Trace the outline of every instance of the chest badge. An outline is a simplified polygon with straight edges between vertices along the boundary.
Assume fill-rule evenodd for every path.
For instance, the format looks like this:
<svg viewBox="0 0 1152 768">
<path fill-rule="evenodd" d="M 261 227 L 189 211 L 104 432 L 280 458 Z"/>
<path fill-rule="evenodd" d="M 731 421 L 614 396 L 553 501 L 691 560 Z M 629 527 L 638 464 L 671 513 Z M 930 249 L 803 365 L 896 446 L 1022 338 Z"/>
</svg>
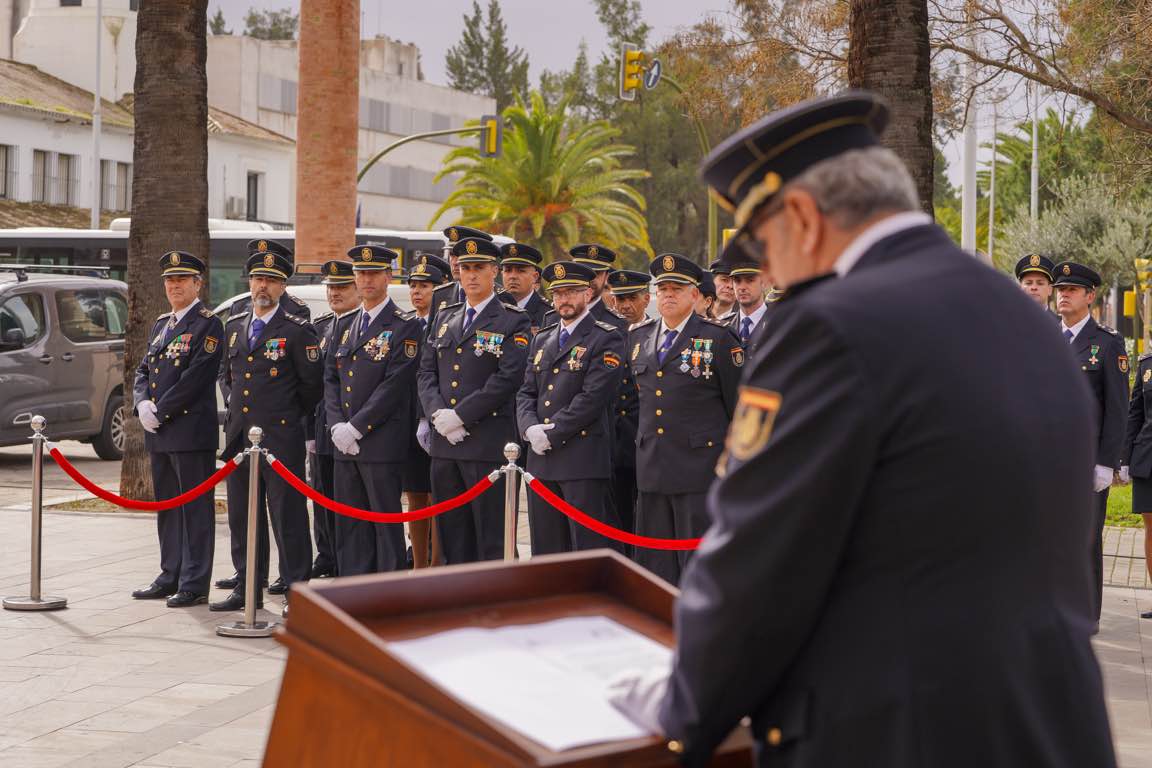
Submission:
<svg viewBox="0 0 1152 768">
<path fill-rule="evenodd" d="M 1088 361 L 1090 365 L 1095 366 L 1099 363 L 1097 355 L 1100 349 L 1099 345 L 1092 345 L 1090 349 L 1090 356 Z"/>
<path fill-rule="evenodd" d="M 543 349 L 538 349 L 534 357 L 533 361 L 533 365 L 537 366 L 541 363 L 543 353 Z M 1152 373 L 1152 369 L 1150 369 L 1149 373 Z"/>
<path fill-rule="evenodd" d="M 1148 383 L 1152 378 L 1152 368 L 1148 368 L 1145 372 L 1142 379 L 1144 383 Z"/>
<path fill-rule="evenodd" d="M 487 352 L 498 358 L 503 355 L 502 344 L 505 335 L 494 332 L 477 331 L 474 345 L 474 353 L 478 358 Z"/>
<path fill-rule="evenodd" d="M 265 341 L 264 357 L 269 360 L 276 361 L 282 359 L 286 356 L 286 338 L 270 339 Z"/>
<path fill-rule="evenodd" d="M 640 343 L 636 343 L 633 348 L 631 356 L 631 360 L 636 360 L 640 353 L 641 345 Z"/>
<path fill-rule="evenodd" d="M 190 351 L 190 345 L 192 338 L 192 334 L 180 334 L 169 342 L 165 351 L 165 357 L 169 359 L 177 359 L 182 355 Z"/>
<path fill-rule="evenodd" d="M 583 369 L 583 357 L 587 348 L 582 346 L 576 346 L 570 351 L 567 363 L 570 371 L 578 371 Z"/>
<path fill-rule="evenodd" d="M 384 359 L 390 350 L 390 345 L 392 334 L 392 330 L 386 330 L 369 340 L 364 346 L 365 353 L 374 361 L 378 362 Z"/>
</svg>

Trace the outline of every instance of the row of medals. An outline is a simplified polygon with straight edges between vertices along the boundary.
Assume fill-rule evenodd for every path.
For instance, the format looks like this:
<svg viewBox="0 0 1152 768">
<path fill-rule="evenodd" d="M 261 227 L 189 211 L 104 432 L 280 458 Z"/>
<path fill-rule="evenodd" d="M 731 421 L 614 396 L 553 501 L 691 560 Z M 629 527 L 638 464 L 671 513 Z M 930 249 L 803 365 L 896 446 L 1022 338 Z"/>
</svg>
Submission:
<svg viewBox="0 0 1152 768">
<path fill-rule="evenodd" d="M 474 344 L 474 353 L 477 357 L 481 357 L 485 352 L 491 353 L 498 358 L 502 356 L 502 342 L 505 335 L 491 332 L 477 332 Z"/>
<path fill-rule="evenodd" d="M 687 373 L 697 379 L 702 375 L 706 380 L 712 376 L 711 367 L 714 357 L 712 350 L 712 339 L 706 339 L 694 338 L 688 347 L 681 352 L 681 363 L 678 369 L 683 373 Z"/>
</svg>

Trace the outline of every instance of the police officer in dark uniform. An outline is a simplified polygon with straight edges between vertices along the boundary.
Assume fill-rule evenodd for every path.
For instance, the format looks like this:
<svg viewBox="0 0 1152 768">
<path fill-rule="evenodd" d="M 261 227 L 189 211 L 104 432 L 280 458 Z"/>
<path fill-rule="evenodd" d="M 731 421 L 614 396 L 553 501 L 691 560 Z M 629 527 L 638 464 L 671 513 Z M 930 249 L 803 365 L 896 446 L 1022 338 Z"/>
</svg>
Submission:
<svg viewBox="0 0 1152 768">
<path fill-rule="evenodd" d="M 409 510 L 431 505 L 431 465 L 430 460 L 431 430 L 420 403 L 417 378 L 413 376 L 412 395 L 413 423 L 418 425 L 411 436 L 403 477 L 403 486 Z M 421 345 L 427 341 L 432 297 L 435 287 L 443 284 L 451 273 L 448 262 L 433 254 L 420 254 L 418 262 L 409 271 L 407 277 L 414 314 L 421 325 Z M 429 519 L 409 521 L 408 526 L 412 549 L 412 562 L 414 569 L 442 563 L 439 539 L 433 522 Z"/>
<path fill-rule="evenodd" d="M 335 454 L 336 499 L 345 505 L 385 512 L 400 511 L 404 463 L 416 428 L 412 399 L 423 327 L 414 314 L 402 311 L 386 292 L 400 254 L 379 245 L 354 246 L 348 253 L 363 303 L 359 310 L 337 320 L 336 335 L 339 339 L 325 366 L 325 403 Z M 338 567 L 342 576 L 399 570 L 406 566 L 403 523 L 376 523 L 340 516 L 335 525 Z"/>
<path fill-rule="evenodd" d="M 214 384 L 222 352 L 223 327 L 219 319 L 199 302 L 204 261 L 184 251 L 171 251 L 160 258 L 165 289 L 172 311 L 158 317 L 149 336 L 149 346 L 137 370 L 134 387 L 135 409 L 145 430 L 145 448 L 149 453 L 155 498 L 168 499 L 193 489 L 213 474 L 219 430 L 205 427 L 216 422 Z M 168 607 L 187 607 L 207 601 L 213 559 L 215 510 L 212 490 L 181 506 L 156 513 L 161 553 L 161 572 L 148 587 L 132 592 L 135 599 L 167 599 Z"/>
<path fill-rule="evenodd" d="M 647 320 L 647 311 L 650 301 L 650 286 L 651 277 L 648 273 L 629 270 L 613 270 L 607 278 L 616 306 L 616 312 L 632 326 Z"/>
<path fill-rule="evenodd" d="M 1095 611 L 1098 620 L 1102 603 L 1103 573 L 1103 534 L 1109 489 L 1120 466 L 1127 420 L 1129 363 L 1123 338 L 1113 329 L 1096 323 L 1089 312 L 1102 280 L 1097 272 L 1083 265 L 1068 261 L 1055 265 L 1055 289 L 1057 293 L 1057 311 L 1061 318 L 1061 332 L 1086 376 L 1095 400 L 1098 432 L 1092 446 L 1096 448 L 1094 478 L 1095 500 L 1093 510 L 1093 528 L 1094 538 L 1090 555 L 1096 586 Z"/>
<path fill-rule="evenodd" d="M 1152 351 L 1139 356 L 1130 402 L 1123 454 L 1123 465 L 1120 471 L 1120 483 L 1132 483 L 1132 513 L 1141 516 L 1143 521 L 1145 553 L 1152 552 Z M 1141 612 L 1141 618 L 1152 619 L 1152 610 Z M 1152 569 L 1152 556 L 1145 559 L 1145 567 Z"/>
<path fill-rule="evenodd" d="M 1090 540 L 1092 406 L 1077 368 L 1046 321 L 1012 283 L 959 249 L 920 209 L 915 184 L 899 159 L 877 141 L 889 111 L 871 94 L 850 93 L 788 107 L 724 141 L 705 161 L 703 175 L 785 293 L 746 369 L 718 480 L 707 501 L 711 526 L 684 576 L 675 610 L 676 652 L 667 685 L 623 686 L 616 699 L 640 720 L 648 712 L 683 766 L 707 766 L 714 748 L 747 716 L 759 765 L 795 768 L 1030 766 L 1115 766 L 1100 672 L 1092 651 L 1091 576 L 1083 557 Z M 978 309 L 956 318 L 956 296 L 978 297 Z M 920 524 L 926 510 L 943 525 Z M 799 238 L 795 232 L 828 233 L 824 238 Z"/>
<path fill-rule="evenodd" d="M 436 501 L 451 499 L 465 491 L 502 463 L 504 444 L 516 439 L 515 394 L 522 383 L 531 335 L 528 313 L 497 300 L 495 290 L 499 249 L 489 239 L 467 238 L 457 241 L 453 251 L 459 262 L 465 301 L 445 307 L 434 323 L 420 363 L 419 388 L 421 403 L 431 425 L 432 495 Z M 493 488 L 470 503 L 436 517 L 441 543 L 447 564 L 496 559 L 503 556 L 503 504 L 500 490 Z"/>
<path fill-rule="evenodd" d="M 359 295 L 356 289 L 351 262 L 344 260 L 330 260 L 323 265 L 321 283 L 326 286 L 327 298 L 332 311 L 315 318 L 312 322 L 317 334 L 322 358 L 326 360 L 329 353 L 336 345 L 335 324 L 336 318 L 354 310 L 359 305 Z M 314 419 L 309 422 L 309 447 L 311 474 L 318 491 L 330 498 L 335 498 L 334 475 L 334 452 L 323 400 L 316 406 Z M 334 537 L 335 527 L 335 513 L 313 502 L 313 522 L 316 550 L 311 577 L 318 578 L 338 575 Z"/>
<path fill-rule="evenodd" d="M 702 317 L 710 319 L 716 319 L 715 306 L 718 299 L 717 288 L 712 273 L 706 270 L 702 270 L 701 277 L 701 281 L 698 287 L 700 294 L 700 298 L 694 308 L 694 311 Z"/>
<path fill-rule="evenodd" d="M 712 274 L 717 290 L 717 302 L 715 306 L 715 317 L 723 321 L 729 319 L 736 309 L 735 295 L 731 277 L 731 265 L 722 258 L 718 258 L 710 263 L 707 271 Z"/>
<path fill-rule="evenodd" d="M 1059 315 L 1051 312 L 1049 304 L 1053 291 L 1053 278 L 1055 266 L 1051 259 L 1039 254 L 1030 254 L 1021 258 L 1015 266 L 1015 274 L 1022 290 L 1056 320 L 1060 319 Z"/>
<path fill-rule="evenodd" d="M 665 538 L 690 538 L 700 536 L 709 524 L 704 509 L 705 495 L 714 477 L 714 469 L 736 401 L 736 392 L 745 353 L 734 333 L 725 324 L 698 316 L 693 310 L 703 269 L 687 258 L 677 254 L 663 254 L 650 263 L 661 320 L 650 319 L 631 330 L 628 344 L 632 370 L 639 392 L 639 419 L 636 467 L 639 497 L 636 515 L 637 534 Z M 678 582 L 690 553 L 637 548 L 636 561 L 674 585 Z"/>
<path fill-rule="evenodd" d="M 596 275 L 590 286 L 591 298 L 588 308 L 595 319 L 612 325 L 623 332 L 627 332 L 628 322 L 602 302 L 601 296 L 618 255 L 611 249 L 601 244 L 580 244 L 569 249 L 569 255 L 573 261 L 583 264 L 593 270 Z M 550 325 L 559 321 L 554 310 L 546 313 L 543 321 L 544 325 Z"/>
<path fill-rule="evenodd" d="M 540 331 L 533 341 L 523 384 L 517 396 L 518 429 L 530 447 L 527 459 L 527 470 L 569 503 L 598 520 L 618 528 L 620 524 L 608 499 L 612 474 L 612 429 L 613 407 L 624 368 L 624 337 L 614 326 L 595 320 L 587 310 L 588 287 L 596 273 L 585 265 L 570 261 L 553 263 L 543 271 L 561 321 Z M 537 497 L 530 494 L 528 508 L 533 555 L 606 547 L 621 549 L 617 543 L 574 522 Z"/>
<path fill-rule="evenodd" d="M 733 283 L 736 300 L 736 307 L 729 321 L 730 326 L 750 353 L 755 351 L 754 338 L 762 325 L 768 311 L 765 295 L 766 291 L 770 286 L 766 285 L 759 265 L 745 258 L 730 263 L 729 273 Z"/>
<path fill-rule="evenodd" d="M 285 258 L 294 268 L 294 254 L 291 248 L 279 241 L 267 239 L 253 239 L 248 242 L 247 246 L 249 253 L 273 253 Z M 311 311 L 307 303 L 287 290 L 281 297 L 280 302 L 289 313 L 307 320 L 311 320 Z M 229 309 L 229 314 L 234 315 L 249 311 L 251 306 L 251 295 L 238 298 Z"/>
<path fill-rule="evenodd" d="M 512 303 L 526 311 L 530 318 L 533 334 L 537 333 L 543 325 L 544 315 L 552 309 L 551 305 L 540 296 L 536 288 L 541 272 L 540 265 L 544 257 L 537 248 L 521 243 L 509 243 L 500 247 L 501 259 L 500 263 L 504 290 L 497 295 L 504 303 Z"/>
<path fill-rule="evenodd" d="M 450 267 L 449 280 L 435 290 L 433 294 L 430 322 L 434 322 L 439 311 L 446 306 L 462 302 L 464 297 L 459 280 L 458 258 L 453 251 L 456 243 L 463 239 L 468 238 L 493 241 L 493 237 L 489 234 L 474 228 L 462 226 L 451 226 L 442 231 L 446 239 L 445 250 L 445 258 L 448 262 Z"/>
<path fill-rule="evenodd" d="M 323 392 L 321 353 L 315 330 L 306 319 L 291 314 L 279 302 L 294 266 L 281 254 L 270 251 L 253 253 L 246 262 L 253 307 L 248 312 L 230 316 L 224 328 L 227 336 L 225 382 L 231 390 L 226 420 L 224 457 L 230 457 L 247 447 L 249 427 L 258 426 L 264 431 L 261 445 L 298 477 L 305 476 L 305 420 L 311 418 Z M 260 470 L 281 562 L 281 577 L 287 586 L 309 579 L 312 565 L 312 549 L 305 498 L 287 485 L 265 461 Z M 228 611 L 243 609 L 246 556 L 248 473 L 240 470 L 228 477 L 228 503 L 233 562 L 238 581 L 230 597 L 210 605 L 211 610 Z"/>
</svg>

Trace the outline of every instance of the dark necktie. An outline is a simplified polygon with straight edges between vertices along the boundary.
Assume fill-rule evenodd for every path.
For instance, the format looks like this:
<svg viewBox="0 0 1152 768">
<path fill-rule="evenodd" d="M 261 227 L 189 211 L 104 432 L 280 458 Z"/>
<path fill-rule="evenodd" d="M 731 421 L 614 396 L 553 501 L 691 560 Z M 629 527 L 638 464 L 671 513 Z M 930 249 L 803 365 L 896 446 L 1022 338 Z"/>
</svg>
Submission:
<svg viewBox="0 0 1152 768">
<path fill-rule="evenodd" d="M 570 334 L 567 329 L 563 328 L 559 331 L 558 340 L 558 345 L 561 350 L 565 347 L 570 337 Z"/>
<path fill-rule="evenodd" d="M 371 322 L 371 317 L 365 310 L 362 314 L 362 318 L 358 338 L 363 338 L 366 333 Z"/>
<path fill-rule="evenodd" d="M 251 323 L 249 341 L 250 351 L 254 350 L 257 344 L 257 342 L 266 324 L 262 319 L 254 318 Z"/>
<path fill-rule="evenodd" d="M 739 335 L 742 342 L 746 344 L 750 338 L 752 322 L 750 317 L 744 317 L 741 322 Z"/>
<path fill-rule="evenodd" d="M 1069 344 L 1073 341 L 1074 337 L 1074 333 L 1069 329 L 1064 330 L 1064 336 Z"/>
<path fill-rule="evenodd" d="M 166 325 L 164 333 L 162 346 L 166 346 L 170 342 L 173 337 L 177 322 L 175 314 L 174 312 L 169 321 Z"/>
<path fill-rule="evenodd" d="M 658 362 L 662 365 L 668 353 L 672 346 L 677 334 L 676 330 L 667 330 L 665 333 L 665 338 L 658 351 Z"/>
<path fill-rule="evenodd" d="M 466 332 L 473 322 L 477 311 L 473 307 L 468 307 L 466 311 L 465 318 L 462 329 L 463 332 Z"/>
</svg>

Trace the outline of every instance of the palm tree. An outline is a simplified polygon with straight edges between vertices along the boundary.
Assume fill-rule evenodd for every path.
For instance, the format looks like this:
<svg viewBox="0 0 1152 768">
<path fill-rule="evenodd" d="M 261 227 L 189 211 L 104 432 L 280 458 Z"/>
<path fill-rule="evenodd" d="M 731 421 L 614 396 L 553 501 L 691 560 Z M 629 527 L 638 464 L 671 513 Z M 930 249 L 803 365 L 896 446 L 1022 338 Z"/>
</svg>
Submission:
<svg viewBox="0 0 1152 768">
<path fill-rule="evenodd" d="M 137 21 L 134 115 L 133 195 L 127 264 L 129 307 L 125 355 L 125 401 L 130 404 L 135 371 L 146 350 L 149 333 L 158 314 L 168 310 L 157 257 L 168 250 L 179 249 L 208 257 L 207 108 L 206 42 L 208 0 L 151 0 L 140 4 Z M 142 430 L 135 419 L 128 419 L 120 488 L 123 496 L 147 499 L 152 497 L 149 464 L 143 445 Z"/>
<path fill-rule="evenodd" d="M 916 183 L 924 211 L 933 213 L 933 185 L 934 163 L 932 126 L 933 117 L 927 0 L 851 0 L 849 34 L 848 79 L 851 87 L 868 89 L 884 96 L 892 107 L 892 117 L 883 142 L 903 159 Z"/>
<path fill-rule="evenodd" d="M 621 132 L 603 121 L 583 122 L 568 114 L 566 99 L 550 110 L 538 92 L 531 93 L 529 109 L 520 102 L 503 110 L 505 130 L 502 155 L 491 158 L 482 157 L 477 146 L 460 147 L 450 151 L 436 181 L 455 173 L 461 174 L 460 181 L 432 218 L 432 225 L 449 209 L 459 208 L 462 214 L 456 223 L 472 226 L 536 245 L 548 256 L 559 259 L 570 246 L 583 241 L 596 241 L 623 248 L 651 253 L 644 213 L 646 200 L 629 182 L 649 177 L 646 171 L 622 167 L 622 162 L 634 154 L 633 147 L 615 142 Z"/>
</svg>

